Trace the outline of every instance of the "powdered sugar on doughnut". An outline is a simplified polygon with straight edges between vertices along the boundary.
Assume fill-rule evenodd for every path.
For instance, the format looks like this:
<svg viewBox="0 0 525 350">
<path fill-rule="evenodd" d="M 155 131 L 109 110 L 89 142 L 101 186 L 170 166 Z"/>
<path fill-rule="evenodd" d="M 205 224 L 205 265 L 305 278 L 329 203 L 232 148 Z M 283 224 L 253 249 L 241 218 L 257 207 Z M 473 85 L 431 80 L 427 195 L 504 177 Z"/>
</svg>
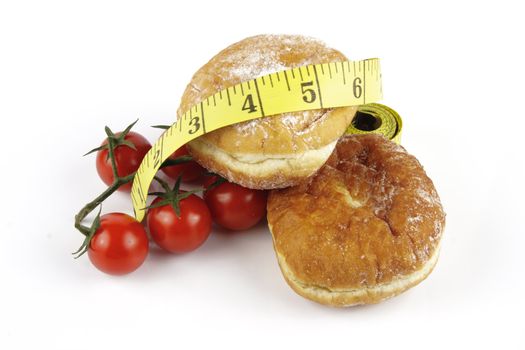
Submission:
<svg viewBox="0 0 525 350">
<path fill-rule="evenodd" d="M 229 57 L 229 63 L 234 64 L 234 62 L 243 62 L 243 65 L 234 65 L 228 72 L 230 76 L 241 81 L 245 81 L 279 71 L 287 69 L 287 67 L 275 59 L 276 54 L 272 51 L 270 54 L 262 55 L 260 51 L 252 51 L 248 53 L 248 55 L 243 57 L 241 54 L 234 55 Z"/>
<path fill-rule="evenodd" d="M 315 39 L 300 36 L 282 35 L 263 35 L 257 37 L 257 43 L 252 46 L 248 46 L 241 50 L 238 50 L 224 59 L 223 66 L 228 68 L 223 72 L 219 72 L 226 76 L 228 81 L 242 82 L 255 78 L 284 70 L 304 65 L 311 64 L 316 56 L 307 57 L 299 62 L 287 63 L 282 60 L 282 53 L 296 50 L 307 42 L 311 43 L 314 42 L 325 49 L 325 44 Z M 311 121 L 312 117 L 316 119 L 324 114 L 324 112 L 318 111 L 300 111 L 300 112 L 284 114 L 280 119 L 283 126 L 300 134 L 306 132 L 308 127 L 312 127 L 315 125 Z M 253 135 L 256 131 L 258 125 L 264 124 L 264 119 L 260 119 L 237 124 L 235 127 L 239 132 L 246 136 Z M 276 42 L 274 51 L 267 48 L 274 45 L 271 44 Z"/>
<path fill-rule="evenodd" d="M 296 62 L 293 64 L 287 64 L 280 59 L 282 52 L 289 52 L 296 50 L 307 42 L 311 43 L 314 42 L 321 46 L 325 47 L 324 43 L 315 39 L 302 36 L 282 35 L 262 35 L 257 37 L 255 45 L 246 47 L 242 50 L 235 51 L 235 53 L 228 56 L 224 61 L 224 66 L 228 68 L 226 74 L 232 79 L 241 82 L 279 71 L 295 67 L 312 63 L 312 59 L 305 59 L 300 62 Z M 271 46 L 276 46 L 274 50 L 267 50 Z"/>
</svg>

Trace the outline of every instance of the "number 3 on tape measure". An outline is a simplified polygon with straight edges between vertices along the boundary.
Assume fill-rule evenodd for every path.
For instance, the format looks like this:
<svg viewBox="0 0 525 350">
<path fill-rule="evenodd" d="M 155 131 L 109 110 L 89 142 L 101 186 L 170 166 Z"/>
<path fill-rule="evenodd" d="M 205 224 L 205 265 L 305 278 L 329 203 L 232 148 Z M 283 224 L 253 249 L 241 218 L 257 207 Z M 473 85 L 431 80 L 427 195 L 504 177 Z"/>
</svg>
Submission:
<svg viewBox="0 0 525 350">
<path fill-rule="evenodd" d="M 273 73 L 231 86 L 208 97 L 185 112 L 161 137 L 146 155 L 136 174 L 131 192 L 136 219 L 140 221 L 144 218 L 146 203 L 146 194 L 157 171 L 166 158 L 183 145 L 201 135 L 225 126 L 261 117 L 290 112 L 316 109 L 358 105 L 379 101 L 381 97 L 381 78 L 378 58 L 351 62 L 333 62 L 309 65 Z"/>
<path fill-rule="evenodd" d="M 190 122 L 189 124 L 191 128 L 187 131 L 191 134 L 195 134 L 199 130 L 201 126 L 199 122 L 199 117 L 197 116 L 190 118 Z"/>
</svg>

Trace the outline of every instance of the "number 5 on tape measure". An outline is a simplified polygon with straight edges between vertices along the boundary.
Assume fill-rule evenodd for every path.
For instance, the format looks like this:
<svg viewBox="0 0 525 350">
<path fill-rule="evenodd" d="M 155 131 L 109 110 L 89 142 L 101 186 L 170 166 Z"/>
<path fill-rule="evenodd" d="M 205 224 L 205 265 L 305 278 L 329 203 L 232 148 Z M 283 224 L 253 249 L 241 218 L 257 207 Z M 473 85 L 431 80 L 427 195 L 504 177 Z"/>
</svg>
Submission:
<svg viewBox="0 0 525 350">
<path fill-rule="evenodd" d="M 359 61 L 349 61 L 307 65 L 262 76 L 227 88 L 208 97 L 185 112 L 157 141 L 146 155 L 135 176 L 131 193 L 136 219 L 140 221 L 144 218 L 148 190 L 152 180 L 160 166 L 173 152 L 186 143 L 204 134 L 225 126 L 257 118 L 288 112 L 366 104 L 380 100 L 382 96 L 380 67 L 378 58 Z"/>
</svg>

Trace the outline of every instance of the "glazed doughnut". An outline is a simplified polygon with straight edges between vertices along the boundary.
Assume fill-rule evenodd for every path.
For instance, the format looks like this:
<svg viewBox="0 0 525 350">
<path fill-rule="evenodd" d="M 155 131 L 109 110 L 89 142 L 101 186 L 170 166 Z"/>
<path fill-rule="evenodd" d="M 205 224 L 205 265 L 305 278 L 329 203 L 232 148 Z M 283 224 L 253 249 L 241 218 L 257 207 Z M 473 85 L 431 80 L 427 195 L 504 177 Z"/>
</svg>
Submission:
<svg viewBox="0 0 525 350">
<path fill-rule="evenodd" d="M 445 217 L 439 197 L 431 181 L 416 158 L 407 153 L 404 148 L 378 135 L 364 135 L 346 136 L 340 139 L 332 155 L 316 175 L 297 186 L 285 189 L 271 191 L 268 201 L 268 222 L 279 264 L 286 281 L 299 294 L 318 303 L 336 306 L 376 303 L 405 291 L 425 279 L 435 266 L 438 257 L 440 240 L 445 222 Z"/>
<path fill-rule="evenodd" d="M 187 148 L 197 162 L 206 168 L 221 175 L 231 181 L 246 187 L 258 189 L 268 189 L 281 188 L 293 185 L 311 175 L 323 165 L 332 152 L 338 139 L 345 131 L 355 114 L 356 107 L 332 108 L 286 113 L 231 125 L 206 134 L 188 143 Z M 193 105 L 216 92 L 241 82 L 274 72 L 309 64 L 329 62 L 345 61 L 346 57 L 336 50 L 326 47 L 322 42 L 301 36 L 283 35 L 260 35 L 245 39 L 230 46 L 219 53 L 195 73 L 183 94 L 178 112 L 178 118 Z"/>
</svg>

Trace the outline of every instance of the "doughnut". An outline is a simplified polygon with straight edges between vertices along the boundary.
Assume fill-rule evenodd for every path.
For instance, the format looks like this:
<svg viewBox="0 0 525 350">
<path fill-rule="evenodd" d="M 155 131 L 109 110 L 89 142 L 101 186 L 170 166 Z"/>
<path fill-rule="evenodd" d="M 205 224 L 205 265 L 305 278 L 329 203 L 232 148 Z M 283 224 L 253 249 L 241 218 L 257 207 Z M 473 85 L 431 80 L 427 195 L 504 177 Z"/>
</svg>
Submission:
<svg viewBox="0 0 525 350">
<path fill-rule="evenodd" d="M 286 281 L 297 294 L 319 303 L 339 307 L 376 303 L 399 294 L 424 280 L 431 272 L 437 262 L 441 238 L 445 223 L 445 215 L 438 195 L 431 180 L 415 157 L 407 153 L 405 149 L 379 135 L 366 134 L 342 137 L 324 166 L 313 176 L 294 187 L 270 191 L 267 217 L 279 265 Z"/>
<path fill-rule="evenodd" d="M 269 189 L 282 188 L 294 185 L 316 172 L 326 161 L 335 147 L 337 141 L 343 134 L 355 115 L 356 107 L 330 108 L 286 113 L 257 119 L 228 126 L 203 135 L 187 144 L 188 150 L 195 160 L 210 171 L 217 173 L 229 180 L 245 187 L 256 189 Z M 194 74 L 183 94 L 177 114 L 178 118 L 192 106 L 209 96 L 232 85 L 274 72 L 310 64 L 345 61 L 346 57 L 338 51 L 327 47 L 320 41 L 302 36 L 286 35 L 259 35 L 247 38 L 228 47 L 220 52 Z"/>
</svg>

